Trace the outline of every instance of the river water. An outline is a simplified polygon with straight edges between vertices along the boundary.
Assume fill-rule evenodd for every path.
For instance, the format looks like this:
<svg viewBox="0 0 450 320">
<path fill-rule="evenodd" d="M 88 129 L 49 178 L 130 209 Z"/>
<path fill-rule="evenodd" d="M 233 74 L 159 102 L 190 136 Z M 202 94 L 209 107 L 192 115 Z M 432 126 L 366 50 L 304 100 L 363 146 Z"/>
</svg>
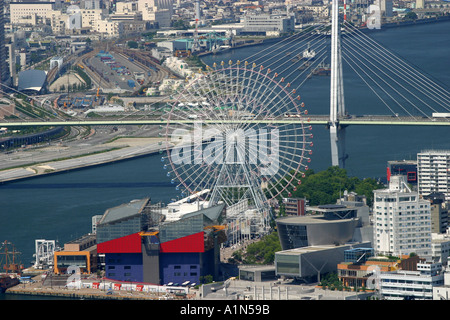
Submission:
<svg viewBox="0 0 450 320">
<path fill-rule="evenodd" d="M 0 241 L 8 240 L 13 243 L 22 254 L 21 259 L 26 267 L 30 266 L 35 249 L 34 244 L 35 239 L 44 239 L 57 240 L 61 246 L 66 242 L 91 231 L 91 217 L 105 212 L 108 208 L 144 197 L 151 197 L 153 201 L 167 203 L 179 195 L 162 168 L 161 155 L 151 155 L 126 161 L 12 183 L 0 186 Z M 349 157 L 346 164 L 346 168 L 350 176 L 384 178 L 386 171 L 386 165 L 388 160 L 415 159 L 417 153 L 424 149 L 450 149 L 449 128 L 441 127 L 411 127 L 351 126 L 347 128 L 346 146 Z M 450 21 L 441 23 L 395 28 L 378 31 L 371 34 L 374 39 L 420 68 L 447 87 L 450 87 L 450 65 L 449 61 L 450 45 Z M 317 126 L 313 128 L 314 136 L 314 153 L 309 167 L 317 171 L 325 169 L 331 164 L 329 134 L 326 128 Z M 328 85 L 329 77 L 310 81 L 317 92 L 326 92 L 309 98 L 318 105 L 323 105 L 323 111 L 327 112 L 329 92 Z M 224 61 L 242 59 L 261 49 L 258 47 L 249 47 L 214 56 L 203 57 L 208 64 L 215 59 Z M 360 103 L 357 92 L 352 92 L 352 87 L 346 87 L 346 101 L 349 112 L 355 114 L 368 114 L 355 109 Z M 310 109 L 311 114 L 322 114 Z M 308 94 L 302 98 L 308 101 Z"/>
</svg>

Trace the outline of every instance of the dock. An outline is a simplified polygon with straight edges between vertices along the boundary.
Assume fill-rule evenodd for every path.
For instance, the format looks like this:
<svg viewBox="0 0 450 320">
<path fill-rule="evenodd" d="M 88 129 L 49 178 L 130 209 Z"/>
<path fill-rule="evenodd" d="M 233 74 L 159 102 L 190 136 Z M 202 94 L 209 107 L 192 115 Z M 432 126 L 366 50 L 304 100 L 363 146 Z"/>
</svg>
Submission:
<svg viewBox="0 0 450 320">
<path fill-rule="evenodd" d="M 48 277 L 44 280 L 41 274 L 31 278 L 32 280 L 25 283 L 21 283 L 6 290 L 6 294 L 23 295 L 45 297 L 52 297 L 75 300 L 169 300 L 192 299 L 196 296 L 195 292 L 182 296 L 166 292 L 152 292 L 138 291 L 129 289 L 125 290 L 116 290 L 95 288 L 89 285 L 92 281 L 105 282 L 103 279 L 83 279 L 80 288 L 72 288 L 67 285 L 67 276 L 58 276 Z"/>
</svg>

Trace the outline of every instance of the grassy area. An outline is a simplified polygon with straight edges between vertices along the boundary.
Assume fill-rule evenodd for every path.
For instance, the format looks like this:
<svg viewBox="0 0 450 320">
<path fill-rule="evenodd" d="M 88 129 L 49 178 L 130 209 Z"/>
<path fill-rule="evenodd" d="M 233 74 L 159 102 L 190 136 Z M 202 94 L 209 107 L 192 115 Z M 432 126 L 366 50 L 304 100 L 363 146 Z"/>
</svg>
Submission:
<svg viewBox="0 0 450 320">
<path fill-rule="evenodd" d="M 120 147 L 114 147 L 109 149 L 93 152 L 87 153 L 69 157 L 63 157 L 55 159 L 45 162 L 45 163 L 62 161 L 66 160 L 75 159 L 88 156 L 100 154 L 113 151 L 123 149 Z M 4 171 L 12 169 L 23 168 L 40 165 L 44 163 L 42 162 L 30 162 L 32 163 L 24 164 L 20 165 L 2 169 L 0 169 L 0 171 Z"/>
</svg>

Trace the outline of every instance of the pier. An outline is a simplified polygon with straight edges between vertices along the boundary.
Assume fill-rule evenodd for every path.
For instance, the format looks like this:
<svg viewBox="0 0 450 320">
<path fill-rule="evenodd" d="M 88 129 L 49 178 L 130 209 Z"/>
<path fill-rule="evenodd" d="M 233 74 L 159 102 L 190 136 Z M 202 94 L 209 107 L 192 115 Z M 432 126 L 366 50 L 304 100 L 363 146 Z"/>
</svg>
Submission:
<svg viewBox="0 0 450 320">
<path fill-rule="evenodd" d="M 32 281 L 25 283 L 21 283 L 6 290 L 6 294 L 24 295 L 46 297 L 59 297 L 64 299 L 77 300 L 163 300 L 190 299 L 195 298 L 197 290 L 190 288 L 186 288 L 187 294 L 177 294 L 168 287 L 160 286 L 150 286 L 157 287 L 161 290 L 147 291 L 140 291 L 135 288 L 140 286 L 137 284 L 131 285 L 120 289 L 120 283 L 98 278 L 91 278 L 81 280 L 80 288 L 73 288 L 67 285 L 68 276 L 48 277 L 44 279 L 42 274 L 32 277 Z M 97 288 L 92 284 L 99 283 L 104 284 L 103 288 Z M 109 287 L 114 289 L 106 289 Z"/>
</svg>

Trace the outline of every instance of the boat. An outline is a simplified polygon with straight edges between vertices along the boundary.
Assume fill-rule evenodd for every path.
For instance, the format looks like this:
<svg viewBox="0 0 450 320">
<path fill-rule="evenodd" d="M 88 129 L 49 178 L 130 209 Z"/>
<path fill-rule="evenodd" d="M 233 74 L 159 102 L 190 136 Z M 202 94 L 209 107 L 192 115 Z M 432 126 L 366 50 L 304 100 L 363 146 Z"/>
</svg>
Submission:
<svg viewBox="0 0 450 320">
<path fill-rule="evenodd" d="M 315 56 L 316 56 L 316 52 L 310 48 L 309 44 L 308 43 L 308 48 L 303 51 L 302 55 L 302 59 L 305 60 L 314 60 Z"/>
<path fill-rule="evenodd" d="M 20 282 L 19 278 L 16 275 L 12 274 L 0 274 L 0 293 L 3 293 L 8 289 L 14 286 L 19 284 Z"/>
<path fill-rule="evenodd" d="M 331 68 L 329 64 L 325 64 L 323 60 L 313 71 L 314 76 L 315 75 L 324 76 L 329 76 L 331 73 Z"/>
<path fill-rule="evenodd" d="M 7 289 L 12 287 L 20 283 L 20 276 L 23 269 L 23 265 L 16 263 L 16 255 L 21 253 L 16 251 L 13 245 L 11 251 L 7 246 L 12 244 L 7 241 L 3 241 L 1 248 L 3 252 L 0 252 L 3 256 L 0 263 L 3 267 L 4 273 L 0 273 L 0 293 L 4 293 Z"/>
</svg>

